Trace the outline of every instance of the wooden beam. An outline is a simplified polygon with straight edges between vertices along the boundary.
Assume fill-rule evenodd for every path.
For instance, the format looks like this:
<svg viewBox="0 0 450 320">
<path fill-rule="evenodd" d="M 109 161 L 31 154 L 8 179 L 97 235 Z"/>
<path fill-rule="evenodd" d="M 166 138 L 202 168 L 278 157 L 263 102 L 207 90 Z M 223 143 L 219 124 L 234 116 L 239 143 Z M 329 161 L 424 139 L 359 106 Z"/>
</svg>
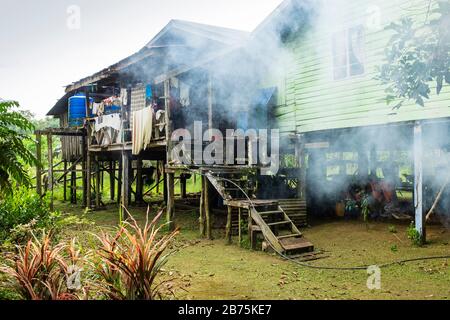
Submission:
<svg viewBox="0 0 450 320">
<path fill-rule="evenodd" d="M 118 176 L 117 195 L 117 202 L 120 206 L 122 199 L 122 178 L 123 170 L 122 157 L 118 162 Z"/>
<path fill-rule="evenodd" d="M 420 233 L 422 242 L 426 242 L 426 224 L 424 212 L 423 207 L 423 154 L 422 127 L 421 123 L 417 121 L 414 126 L 414 144 L 413 148 L 414 160 L 414 196 L 415 218 L 415 226 L 416 230 Z"/>
<path fill-rule="evenodd" d="M 233 208 L 230 206 L 228 206 L 227 209 L 227 215 L 226 234 L 226 239 L 228 244 L 231 244 L 232 242 L 232 214 Z"/>
<path fill-rule="evenodd" d="M 96 208 L 100 208 L 101 202 L 101 176 L 99 160 L 98 156 L 96 157 L 95 174 L 95 180 L 96 184 L 95 191 L 96 198 L 95 199 L 95 204 Z"/>
<path fill-rule="evenodd" d="M 115 168 L 116 162 L 114 161 L 110 161 L 109 167 L 110 185 L 110 200 L 112 200 L 113 201 L 115 197 Z"/>
<path fill-rule="evenodd" d="M 205 203 L 205 212 L 206 232 L 206 238 L 212 240 L 212 236 L 211 215 L 211 205 L 209 181 L 206 177 L 205 182 L 204 189 L 205 195 L 204 193 Z"/>
<path fill-rule="evenodd" d="M 67 168 L 67 162 L 68 161 L 64 160 L 64 170 L 63 185 L 63 199 L 65 203 L 67 200 Z"/>
<path fill-rule="evenodd" d="M 207 178 L 203 174 L 201 177 L 201 194 L 200 199 L 199 218 L 199 224 L 200 236 L 203 237 L 206 235 L 205 222 L 205 181 L 203 181 Z"/>
<path fill-rule="evenodd" d="M 76 163 L 75 166 L 72 164 L 71 177 L 71 190 L 70 194 L 71 196 L 71 202 L 72 204 L 76 204 L 77 202 L 76 181 L 77 180 L 76 173 Z"/>
<path fill-rule="evenodd" d="M 48 153 L 48 162 L 49 166 L 48 171 L 48 189 L 50 193 L 50 211 L 54 211 L 53 194 L 53 166 L 53 160 L 52 135 L 48 133 L 47 137 Z"/>
<path fill-rule="evenodd" d="M 122 152 L 122 173 L 121 194 L 121 206 L 124 211 L 126 213 L 128 209 L 129 205 L 129 190 L 130 192 L 129 183 L 129 172 L 130 161 L 129 156 L 126 152 Z M 124 215 L 124 218 L 127 218 L 125 213 Z"/>
<path fill-rule="evenodd" d="M 187 181 L 186 176 L 185 174 L 181 174 L 180 177 L 180 192 L 182 200 L 187 198 Z"/>
<path fill-rule="evenodd" d="M 83 156 L 82 163 L 82 187 L 83 191 L 82 196 L 82 206 L 87 208 L 87 159 L 88 147 L 87 140 L 86 136 L 82 136 L 82 152 Z"/>
<path fill-rule="evenodd" d="M 175 205 L 174 184 L 174 173 L 170 172 L 168 172 L 166 177 L 167 187 L 168 193 L 166 217 L 166 221 L 168 225 L 168 229 L 171 231 L 174 230 L 174 214 L 175 210 L 174 205 Z"/>
<path fill-rule="evenodd" d="M 41 134 L 37 132 L 36 137 L 36 157 L 37 161 L 36 170 L 36 190 L 38 195 L 42 197 L 42 174 L 41 176 L 42 170 L 42 154 L 41 150 L 42 142 Z"/>
<path fill-rule="evenodd" d="M 92 168 L 92 158 L 91 154 L 88 150 L 87 152 L 86 163 L 86 209 L 90 209 L 92 204 L 91 181 L 92 176 L 91 172 Z"/>
</svg>

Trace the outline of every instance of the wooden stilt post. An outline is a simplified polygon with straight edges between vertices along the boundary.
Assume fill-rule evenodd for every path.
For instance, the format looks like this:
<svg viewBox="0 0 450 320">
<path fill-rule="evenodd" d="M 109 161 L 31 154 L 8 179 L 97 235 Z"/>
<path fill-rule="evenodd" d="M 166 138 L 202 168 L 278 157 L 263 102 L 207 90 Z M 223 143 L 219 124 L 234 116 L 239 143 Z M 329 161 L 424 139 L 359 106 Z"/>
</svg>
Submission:
<svg viewBox="0 0 450 320">
<path fill-rule="evenodd" d="M 82 167 L 82 187 L 83 191 L 82 198 L 82 206 L 84 207 L 88 207 L 87 202 L 87 195 L 88 191 L 87 186 L 87 179 L 88 181 L 87 174 L 87 164 L 88 156 L 87 158 L 88 150 L 87 137 L 83 135 L 81 141 L 82 139 L 82 150 L 83 154 Z"/>
<path fill-rule="evenodd" d="M 142 158 L 139 157 L 137 160 L 136 179 L 136 194 L 135 198 L 136 202 L 138 205 L 142 205 L 143 203 L 143 182 L 142 169 L 143 163 Z"/>
<path fill-rule="evenodd" d="M 71 202 L 72 204 L 76 204 L 77 203 L 76 184 L 77 179 L 76 166 L 73 166 L 73 168 L 71 172 L 71 183 L 70 181 L 71 186 L 71 190 L 70 194 L 71 198 Z"/>
<path fill-rule="evenodd" d="M 200 203 L 199 214 L 199 222 L 200 236 L 203 237 L 206 235 L 205 222 L 205 181 L 203 180 L 207 179 L 202 175 L 201 178 L 201 184 L 202 182 L 201 191 Z"/>
<path fill-rule="evenodd" d="M 48 133 L 47 137 L 48 151 L 48 190 L 50 193 L 50 211 L 54 211 L 53 194 L 53 185 L 54 181 L 53 172 L 53 154 L 52 139 L 52 135 Z"/>
<path fill-rule="evenodd" d="M 63 187 L 63 199 L 65 203 L 67 200 L 67 173 L 66 175 L 67 169 L 67 162 L 68 161 L 64 160 L 64 170 Z"/>
<path fill-rule="evenodd" d="M 92 171 L 92 165 L 91 154 L 89 150 L 87 150 L 86 163 L 86 208 L 90 210 L 92 203 L 91 177 L 92 177 L 91 169 Z"/>
<path fill-rule="evenodd" d="M 227 216 L 226 233 L 226 239 L 228 244 L 231 244 L 232 242 L 232 212 L 233 210 L 231 206 L 228 206 L 227 209 Z"/>
<path fill-rule="evenodd" d="M 207 178 L 205 178 L 204 192 L 206 193 L 204 194 L 205 200 L 205 212 L 206 232 L 206 238 L 212 240 L 212 234 L 211 215 L 211 208 L 209 184 L 209 182 Z"/>
<path fill-rule="evenodd" d="M 95 189 L 96 193 L 95 204 L 97 209 L 100 208 L 101 202 L 101 171 L 100 164 L 98 156 L 96 157 L 95 166 L 95 170 L 96 168 L 95 175 L 95 179 L 96 185 Z"/>
<path fill-rule="evenodd" d="M 130 190 L 129 185 L 130 187 L 129 176 L 130 171 L 129 169 L 130 165 L 130 161 L 129 156 L 126 152 L 122 152 L 122 173 L 121 194 L 121 204 L 122 208 L 124 211 L 124 218 L 127 218 L 126 213 L 129 206 L 129 196 Z"/>
<path fill-rule="evenodd" d="M 37 162 L 36 169 L 36 190 L 38 195 L 42 197 L 42 155 L 41 150 L 42 142 L 41 133 L 36 133 L 36 157 L 38 164 Z"/>
<path fill-rule="evenodd" d="M 426 242 L 426 229 L 425 216 L 423 208 L 423 150 L 422 131 L 422 127 L 421 122 L 417 121 L 414 126 L 414 145 L 413 149 L 414 155 L 414 195 L 415 217 L 415 226 L 416 230 L 420 233 L 422 243 Z"/>
<path fill-rule="evenodd" d="M 112 200 L 112 202 L 115 198 L 115 166 L 116 162 L 114 161 L 110 161 L 109 167 L 110 187 L 110 200 Z"/>
<path fill-rule="evenodd" d="M 122 199 L 122 184 L 123 180 L 122 177 L 123 172 L 123 168 L 122 157 L 118 162 L 118 177 L 117 196 L 117 202 L 120 206 Z"/>
<path fill-rule="evenodd" d="M 175 195 L 174 188 L 174 173 L 172 172 L 168 172 L 166 176 L 168 194 L 167 209 L 166 216 L 166 220 L 168 224 L 168 227 L 170 231 L 174 230 L 174 216 L 175 210 L 174 206 L 175 204 L 174 200 Z"/>
<path fill-rule="evenodd" d="M 242 242 L 242 209 L 240 208 L 238 208 L 238 238 L 239 246 L 241 246 Z"/>
<path fill-rule="evenodd" d="M 91 209 L 92 203 L 92 191 L 91 185 L 92 171 L 91 173 L 92 167 L 92 155 L 89 149 L 90 149 L 90 143 L 91 131 L 89 123 L 87 126 L 87 131 L 86 152 L 86 207 L 87 209 Z"/>
</svg>

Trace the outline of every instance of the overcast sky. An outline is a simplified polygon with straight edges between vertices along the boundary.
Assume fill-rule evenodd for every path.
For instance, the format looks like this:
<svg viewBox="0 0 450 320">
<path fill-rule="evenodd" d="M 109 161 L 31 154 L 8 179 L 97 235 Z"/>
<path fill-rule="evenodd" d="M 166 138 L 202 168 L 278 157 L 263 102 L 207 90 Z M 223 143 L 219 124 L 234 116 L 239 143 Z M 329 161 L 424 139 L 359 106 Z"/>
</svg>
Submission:
<svg viewBox="0 0 450 320">
<path fill-rule="evenodd" d="M 281 0 L 95 0 L 0 0 L 0 98 L 18 100 L 24 109 L 31 110 L 40 119 L 64 93 L 64 86 L 114 63 L 141 49 L 148 41 L 172 19 L 180 19 L 249 31 L 253 29 L 283 1 Z M 67 10 L 74 5 L 80 9 L 80 28 L 77 28 L 74 11 Z"/>
</svg>

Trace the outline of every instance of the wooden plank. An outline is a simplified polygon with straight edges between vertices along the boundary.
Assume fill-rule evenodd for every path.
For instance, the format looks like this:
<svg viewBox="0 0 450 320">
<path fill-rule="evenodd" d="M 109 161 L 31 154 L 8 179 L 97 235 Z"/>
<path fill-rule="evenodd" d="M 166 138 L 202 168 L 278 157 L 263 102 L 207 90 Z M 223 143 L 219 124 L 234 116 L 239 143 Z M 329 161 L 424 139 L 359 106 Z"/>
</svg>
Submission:
<svg viewBox="0 0 450 320">
<path fill-rule="evenodd" d="M 116 162 L 114 161 L 110 161 L 109 166 L 110 185 L 110 200 L 112 200 L 112 202 L 115 198 L 115 174 Z"/>
<path fill-rule="evenodd" d="M 54 181 L 53 172 L 53 152 L 52 135 L 48 133 L 47 137 L 48 153 L 48 162 L 49 166 L 48 171 L 48 190 L 50 193 L 50 211 L 54 211 L 53 194 L 53 185 Z"/>
<path fill-rule="evenodd" d="M 63 199 L 65 203 L 67 200 L 67 168 L 67 162 L 68 161 L 64 160 L 64 170 L 63 185 Z"/>
<path fill-rule="evenodd" d="M 101 202 L 101 193 L 100 189 L 101 185 L 101 176 L 100 165 L 98 156 L 96 157 L 95 166 L 95 180 L 96 184 L 95 193 L 96 197 L 95 198 L 95 204 L 96 208 L 100 208 Z"/>
<path fill-rule="evenodd" d="M 200 199 L 199 218 L 199 226 L 200 234 L 203 238 L 206 234 L 205 223 L 205 182 L 206 177 L 202 175 L 201 178 L 201 195 Z"/>
<path fill-rule="evenodd" d="M 206 238 L 212 240 L 212 235 L 211 214 L 211 194 L 209 189 L 210 187 L 209 183 L 210 184 L 208 179 L 205 179 L 204 191 L 205 205 L 205 212 L 206 232 Z"/>
<path fill-rule="evenodd" d="M 38 195 L 42 197 L 42 174 L 41 176 L 42 170 L 42 154 L 41 150 L 42 142 L 42 138 L 40 133 L 36 133 L 36 157 L 37 161 L 36 170 L 36 190 Z"/>
<path fill-rule="evenodd" d="M 228 206 L 227 209 L 227 216 L 226 233 L 226 239 L 228 244 L 231 244 L 232 242 L 232 232 L 231 227 L 232 229 L 232 214 L 233 208 L 230 206 Z"/>
<path fill-rule="evenodd" d="M 122 216 L 126 219 L 128 214 L 129 200 L 129 194 L 130 190 L 129 185 L 129 172 L 130 161 L 129 156 L 127 152 L 122 152 L 122 173 L 121 194 L 121 207 L 124 213 L 126 213 Z"/>
<path fill-rule="evenodd" d="M 175 205 L 174 182 L 174 173 L 167 173 L 166 179 L 167 183 L 168 195 L 166 217 L 166 221 L 168 225 L 168 229 L 171 231 L 174 230 L 175 226 L 174 221 Z"/>
</svg>

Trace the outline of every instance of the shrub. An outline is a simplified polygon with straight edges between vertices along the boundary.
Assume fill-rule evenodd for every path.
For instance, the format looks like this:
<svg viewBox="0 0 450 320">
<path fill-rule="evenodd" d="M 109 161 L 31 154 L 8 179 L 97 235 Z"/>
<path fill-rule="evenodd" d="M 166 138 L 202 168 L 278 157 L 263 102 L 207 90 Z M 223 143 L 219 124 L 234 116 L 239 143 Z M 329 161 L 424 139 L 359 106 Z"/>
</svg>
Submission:
<svg viewBox="0 0 450 320">
<path fill-rule="evenodd" d="M 49 226 L 53 220 L 54 215 L 50 214 L 48 209 L 48 205 L 45 199 L 43 200 L 32 190 L 22 188 L 17 190 L 12 194 L 0 200 L 0 240 L 4 240 L 10 236 L 13 229 L 23 225 L 26 230 L 26 225 L 33 228 L 45 228 Z"/>
<path fill-rule="evenodd" d="M 147 220 L 143 228 L 140 227 L 130 214 L 131 223 L 125 222 L 113 237 L 109 234 L 103 233 L 98 237 L 101 243 L 101 247 L 98 252 L 101 260 L 97 271 L 101 279 L 101 284 L 103 292 L 111 299 L 116 300 L 153 300 L 162 298 L 161 289 L 162 282 L 156 285 L 155 280 L 162 267 L 167 261 L 169 254 L 163 255 L 173 239 L 178 234 L 178 230 L 165 234 L 158 239 L 158 234 L 164 225 L 157 227 L 157 224 L 164 210 L 159 211 L 155 219 L 149 223 L 148 221 L 149 209 L 147 212 Z"/>
<path fill-rule="evenodd" d="M 7 259 L 7 264 L 1 267 L 0 271 L 9 275 L 12 286 L 24 299 L 31 300 L 77 300 L 78 296 L 75 291 L 81 289 L 81 284 L 77 286 L 77 282 L 71 280 L 76 278 L 77 274 L 73 273 L 81 266 L 83 262 L 80 252 L 77 248 L 74 239 L 68 246 L 61 243 L 52 246 L 50 234 L 43 233 L 41 239 L 35 237 L 27 242 L 26 246 L 17 246 L 17 252 Z M 71 283 L 76 284 L 72 287 L 68 287 Z"/>
<path fill-rule="evenodd" d="M 417 246 L 421 246 L 423 244 L 422 242 L 422 238 L 419 232 L 415 229 L 415 225 L 412 221 L 410 225 L 407 229 L 407 235 L 408 239 L 410 239 L 413 245 Z"/>
</svg>

